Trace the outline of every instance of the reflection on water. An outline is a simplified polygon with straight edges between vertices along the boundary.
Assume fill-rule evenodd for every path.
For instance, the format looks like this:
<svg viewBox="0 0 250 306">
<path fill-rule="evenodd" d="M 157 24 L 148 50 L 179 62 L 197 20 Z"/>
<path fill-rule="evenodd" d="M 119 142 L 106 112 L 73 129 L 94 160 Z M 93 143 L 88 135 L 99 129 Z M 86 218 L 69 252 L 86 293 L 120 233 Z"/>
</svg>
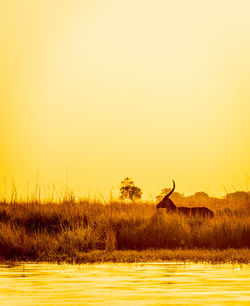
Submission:
<svg viewBox="0 0 250 306">
<path fill-rule="evenodd" d="M 12 266 L 0 265 L 0 305 L 118 305 L 150 305 L 181 304 L 203 305 L 212 304 L 245 305 L 250 304 L 250 288 L 249 284 L 250 270 L 250 265 L 236 266 L 225 264 L 219 265 L 197 264 L 159 263 L 147 263 L 143 264 L 121 264 L 77 265 L 35 264 L 28 264 Z"/>
</svg>

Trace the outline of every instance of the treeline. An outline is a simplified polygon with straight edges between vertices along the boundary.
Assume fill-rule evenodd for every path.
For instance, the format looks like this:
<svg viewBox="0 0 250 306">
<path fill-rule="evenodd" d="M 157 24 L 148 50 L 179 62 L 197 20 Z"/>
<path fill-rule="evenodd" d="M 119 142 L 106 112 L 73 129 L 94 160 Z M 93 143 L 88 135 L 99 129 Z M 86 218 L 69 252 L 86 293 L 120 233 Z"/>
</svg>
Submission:
<svg viewBox="0 0 250 306">
<path fill-rule="evenodd" d="M 197 192 L 194 194 L 189 196 L 185 196 L 181 193 L 175 192 L 171 195 L 171 198 L 177 206 L 192 206 L 196 205 L 200 206 L 209 205 L 212 209 L 212 207 L 217 208 L 221 207 L 226 208 L 230 208 L 234 207 L 235 209 L 239 208 L 243 208 L 248 206 L 250 209 L 250 192 L 238 191 L 231 193 L 229 193 L 225 196 L 221 198 L 214 197 L 210 197 L 207 193 L 203 192 Z M 156 197 L 156 202 L 160 201 L 166 193 L 167 194 L 171 189 L 163 189 L 161 194 Z"/>
</svg>

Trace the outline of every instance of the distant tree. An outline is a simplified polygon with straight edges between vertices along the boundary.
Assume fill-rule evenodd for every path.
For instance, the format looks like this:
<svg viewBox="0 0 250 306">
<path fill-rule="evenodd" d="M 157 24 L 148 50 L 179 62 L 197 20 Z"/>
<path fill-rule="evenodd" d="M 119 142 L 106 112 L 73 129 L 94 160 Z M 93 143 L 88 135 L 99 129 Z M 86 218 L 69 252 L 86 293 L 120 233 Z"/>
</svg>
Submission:
<svg viewBox="0 0 250 306">
<path fill-rule="evenodd" d="M 233 203 L 244 204 L 250 204 L 250 192 L 239 191 L 235 191 L 237 192 L 227 194 L 226 197 L 227 200 Z"/>
<path fill-rule="evenodd" d="M 195 198 L 202 200 L 209 200 L 209 195 L 207 193 L 203 192 L 196 192 L 194 195 Z"/>
<path fill-rule="evenodd" d="M 166 188 L 162 189 L 161 193 L 155 197 L 157 202 L 160 202 L 164 197 L 165 196 L 170 192 L 171 188 Z"/>
<path fill-rule="evenodd" d="M 209 195 L 207 193 L 203 192 L 195 192 L 193 195 L 187 196 L 185 200 L 187 204 L 194 205 L 203 205 L 209 201 L 210 199 Z"/>
<path fill-rule="evenodd" d="M 125 200 L 123 199 L 128 199 L 134 201 L 132 200 L 140 199 L 142 194 L 142 192 L 140 188 L 135 186 L 133 181 L 129 178 L 127 177 L 121 182 L 120 193 L 120 199 Z"/>
<path fill-rule="evenodd" d="M 158 194 L 156 197 L 156 202 L 160 202 L 171 190 L 171 188 L 163 188 L 159 196 Z M 179 199 L 184 197 L 184 194 L 179 193 L 177 192 L 173 192 L 172 196 L 170 197 L 174 200 L 179 200 Z"/>
</svg>

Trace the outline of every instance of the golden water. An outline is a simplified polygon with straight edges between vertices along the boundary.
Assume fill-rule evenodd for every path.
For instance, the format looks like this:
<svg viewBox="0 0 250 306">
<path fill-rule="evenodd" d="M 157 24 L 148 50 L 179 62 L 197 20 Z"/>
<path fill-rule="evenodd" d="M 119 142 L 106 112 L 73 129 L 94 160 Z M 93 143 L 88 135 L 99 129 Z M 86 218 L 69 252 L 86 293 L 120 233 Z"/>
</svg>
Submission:
<svg viewBox="0 0 250 306">
<path fill-rule="evenodd" d="M 156 263 L 147 263 L 143 264 L 111 264 L 67 265 L 45 264 L 27 264 L 11 266 L 0 265 L 0 305 L 127 305 L 162 305 L 169 304 L 214 305 L 218 304 L 237 305 L 250 305 L 250 265 L 236 266 L 225 264 L 218 265 L 200 264 Z"/>
</svg>

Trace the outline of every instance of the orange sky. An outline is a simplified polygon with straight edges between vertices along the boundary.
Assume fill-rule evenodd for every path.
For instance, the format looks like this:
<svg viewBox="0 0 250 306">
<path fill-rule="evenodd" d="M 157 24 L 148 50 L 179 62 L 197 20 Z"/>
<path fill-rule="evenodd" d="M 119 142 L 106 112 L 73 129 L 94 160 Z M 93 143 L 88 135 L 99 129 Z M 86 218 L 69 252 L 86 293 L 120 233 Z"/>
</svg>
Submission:
<svg viewBox="0 0 250 306">
<path fill-rule="evenodd" d="M 108 194 L 110 189 L 117 192 L 121 180 L 129 175 L 143 191 L 145 197 L 158 195 L 162 188 L 171 186 L 171 178 L 176 180 L 176 191 L 188 194 L 201 190 L 213 195 L 223 195 L 226 191 L 249 190 L 250 157 L 250 120 L 250 1 L 235 1 L 144 1 L 137 0 L 55 1 L 16 1 L 9 0 L 1 3 L 0 16 L 0 138 L 1 142 L 0 161 L 0 183 L 3 197 L 5 186 L 14 183 L 20 195 L 26 195 L 37 182 L 44 187 L 67 184 L 77 195 Z"/>
</svg>

